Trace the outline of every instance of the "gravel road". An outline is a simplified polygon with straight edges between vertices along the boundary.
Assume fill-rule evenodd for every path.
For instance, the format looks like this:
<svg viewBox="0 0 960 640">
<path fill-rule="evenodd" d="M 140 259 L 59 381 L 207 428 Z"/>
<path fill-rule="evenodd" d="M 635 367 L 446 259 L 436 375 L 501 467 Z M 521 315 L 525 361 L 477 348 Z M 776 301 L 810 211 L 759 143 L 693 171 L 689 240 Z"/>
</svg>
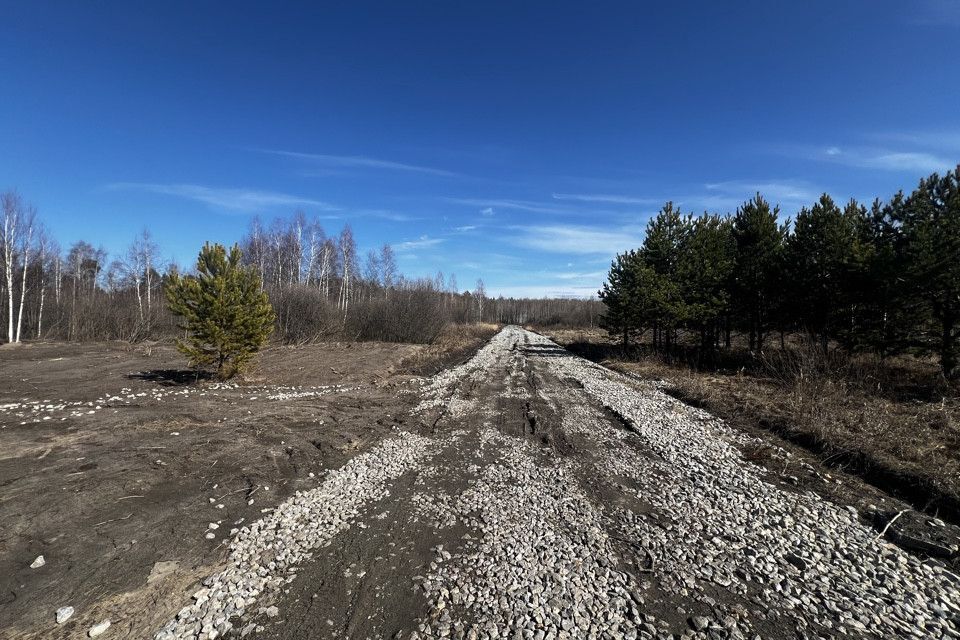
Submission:
<svg viewBox="0 0 960 640">
<path fill-rule="evenodd" d="M 255 638 L 834 638 L 960 638 L 960 579 L 939 562 L 917 558 L 880 539 L 858 513 L 781 484 L 739 454 L 747 438 L 706 413 L 679 403 L 652 384 L 632 380 L 576 357 L 539 335 L 508 326 L 465 364 L 444 371 L 408 393 L 418 394 L 419 405 L 393 436 L 331 473 L 318 488 L 297 494 L 261 520 L 233 531 L 229 565 L 185 597 L 184 608 L 155 636 L 158 640 L 236 636 Z"/>
</svg>

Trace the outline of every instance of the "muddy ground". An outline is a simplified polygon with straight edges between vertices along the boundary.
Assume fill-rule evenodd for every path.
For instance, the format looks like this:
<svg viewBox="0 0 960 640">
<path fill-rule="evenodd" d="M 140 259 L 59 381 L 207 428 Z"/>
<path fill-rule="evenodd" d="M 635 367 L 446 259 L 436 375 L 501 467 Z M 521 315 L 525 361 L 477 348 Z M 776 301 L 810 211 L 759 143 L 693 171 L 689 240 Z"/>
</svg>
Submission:
<svg viewBox="0 0 960 640">
<path fill-rule="evenodd" d="M 960 637 L 960 579 L 951 560 L 893 545 L 874 529 L 873 513 L 901 510 L 900 503 L 791 449 L 767 432 L 737 430 L 665 394 L 658 385 L 591 364 L 536 334 L 508 326 L 466 363 L 482 337 L 447 348 L 375 344 L 332 344 L 267 350 L 257 369 L 239 384 L 195 380 L 171 346 L 33 345 L 0 348 L 0 638 L 82 638 L 100 621 L 110 619 L 107 638 L 237 638 L 709 638 Z M 957 527 L 925 518 L 916 526 L 956 539 Z M 67 605 L 77 612 L 60 626 L 54 612 Z"/>
<path fill-rule="evenodd" d="M 479 338 L 451 349 L 383 343 L 336 343 L 267 349 L 244 381 L 224 385 L 196 380 L 172 345 L 74 344 L 33 344 L 0 346 L 0 638 L 78 637 L 91 625 L 109 617 L 113 637 L 146 637 L 180 606 L 182 590 L 221 565 L 226 557 L 225 533 L 235 524 L 254 520 L 296 491 L 317 486 L 329 469 L 336 468 L 402 424 L 411 399 L 397 392 L 417 382 L 412 370 L 436 370 L 464 359 L 483 342 Z M 77 610 L 69 625 L 55 625 L 55 610 L 68 605 Z M 42 554 L 45 565 L 29 567 Z"/>
</svg>

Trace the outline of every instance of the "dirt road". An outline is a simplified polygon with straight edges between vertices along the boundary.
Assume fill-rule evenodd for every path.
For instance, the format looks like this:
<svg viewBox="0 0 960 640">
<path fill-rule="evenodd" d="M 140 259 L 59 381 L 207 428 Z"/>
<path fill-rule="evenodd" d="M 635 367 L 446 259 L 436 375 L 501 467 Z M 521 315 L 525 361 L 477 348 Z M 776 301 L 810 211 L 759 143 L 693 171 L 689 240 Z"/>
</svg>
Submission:
<svg viewBox="0 0 960 640">
<path fill-rule="evenodd" d="M 575 357 L 539 335 L 508 326 L 466 364 L 440 373 L 415 391 L 414 419 L 393 426 L 393 433 L 331 473 L 318 487 L 301 491 L 255 522 L 233 530 L 228 565 L 182 597 L 183 609 L 154 636 L 159 640 L 232 635 L 254 638 L 666 638 L 674 637 L 735 638 L 851 637 L 960 638 L 960 580 L 937 561 L 924 561 L 882 541 L 857 513 L 788 487 L 740 456 L 747 437 L 660 392 L 654 384 L 632 380 Z"/>
</svg>

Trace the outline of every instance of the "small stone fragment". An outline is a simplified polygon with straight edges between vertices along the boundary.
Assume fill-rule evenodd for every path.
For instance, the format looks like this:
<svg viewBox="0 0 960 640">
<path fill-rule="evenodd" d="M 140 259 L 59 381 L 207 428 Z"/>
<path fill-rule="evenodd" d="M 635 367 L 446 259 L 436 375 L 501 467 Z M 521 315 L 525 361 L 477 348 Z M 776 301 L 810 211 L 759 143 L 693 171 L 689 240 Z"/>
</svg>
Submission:
<svg viewBox="0 0 960 640">
<path fill-rule="evenodd" d="M 72 606 L 65 606 L 57 609 L 56 614 L 56 624 L 62 624 L 68 620 L 73 615 L 75 611 Z"/>
<path fill-rule="evenodd" d="M 91 628 L 88 632 L 88 637 L 96 637 L 101 635 L 107 631 L 111 624 L 110 620 L 104 620 Z"/>
<path fill-rule="evenodd" d="M 692 616 L 689 621 L 692 628 L 697 631 L 706 631 L 709 626 L 710 621 L 708 617 L 702 616 Z"/>
</svg>

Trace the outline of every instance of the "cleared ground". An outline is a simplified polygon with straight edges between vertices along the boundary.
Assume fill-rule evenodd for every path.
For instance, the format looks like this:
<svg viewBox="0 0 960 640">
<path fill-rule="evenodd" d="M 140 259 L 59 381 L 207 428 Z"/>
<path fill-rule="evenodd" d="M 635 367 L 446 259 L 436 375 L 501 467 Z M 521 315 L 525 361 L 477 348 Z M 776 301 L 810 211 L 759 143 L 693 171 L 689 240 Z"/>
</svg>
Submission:
<svg viewBox="0 0 960 640">
<path fill-rule="evenodd" d="M 234 523 L 250 523 L 298 490 L 316 487 L 325 475 L 403 424 L 413 399 L 398 392 L 419 379 L 412 372 L 432 371 L 467 358 L 491 331 L 486 328 L 433 347 L 372 343 L 337 343 L 269 349 L 261 355 L 257 369 L 241 384 L 198 383 L 170 345 L 129 347 L 119 344 L 40 344 L 0 347 L 0 637 L 76 637 L 102 619 L 111 618 L 113 637 L 146 637 L 162 624 L 171 610 L 179 609 L 182 590 L 220 567 L 227 555 L 227 534 Z M 63 606 L 74 606 L 76 614 L 62 627 L 54 623 L 54 611 Z M 46 565 L 33 570 L 29 566 L 42 554 Z"/>
<path fill-rule="evenodd" d="M 465 637 L 469 638 L 690 637 L 960 637 L 960 582 L 945 562 L 907 553 L 876 535 L 868 510 L 851 509 L 795 485 L 796 477 L 747 460 L 742 451 L 764 447 L 810 474 L 823 473 L 772 442 L 734 429 L 662 392 L 656 384 L 626 377 L 574 356 L 537 334 L 508 326 L 467 363 L 419 381 L 333 367 L 359 388 L 183 387 L 146 379 L 112 399 L 56 409 L 2 429 L 4 443 L 46 436 L 5 461 L 3 481 L 19 493 L 0 504 L 3 522 L 24 522 L 23 532 L 4 538 L 3 560 L 16 574 L 10 582 L 15 598 L 0 609 L 8 634 L 75 637 L 108 617 L 114 637 L 194 638 L 229 634 L 265 638 Z M 150 402 L 149 438 L 122 437 L 108 452 L 84 433 L 116 411 L 113 433 Z M 183 414 L 206 406 L 211 415 L 188 443 L 183 440 Z M 161 474 L 154 505 L 135 482 L 138 474 Z M 83 473 L 99 479 L 57 498 L 53 488 Z M 52 621 L 56 607 L 75 605 L 77 614 L 60 628 Z M 47 565 L 29 570 L 34 554 L 46 552 Z M 151 450 L 137 458 L 138 446 L 170 447 L 179 453 Z M 181 457 L 196 448 L 196 458 L 186 464 Z M 270 435 L 242 438 L 262 427 Z"/>
</svg>

